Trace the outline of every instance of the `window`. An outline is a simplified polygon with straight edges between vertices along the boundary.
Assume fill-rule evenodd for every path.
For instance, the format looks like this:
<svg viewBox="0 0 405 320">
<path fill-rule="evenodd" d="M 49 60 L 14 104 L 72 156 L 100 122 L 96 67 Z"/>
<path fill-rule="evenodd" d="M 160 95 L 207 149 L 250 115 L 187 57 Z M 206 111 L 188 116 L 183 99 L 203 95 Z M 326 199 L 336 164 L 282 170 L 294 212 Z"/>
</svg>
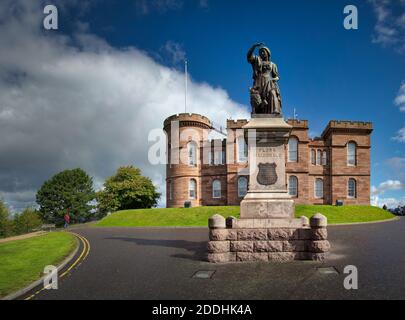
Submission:
<svg viewBox="0 0 405 320">
<path fill-rule="evenodd" d="M 225 165 L 226 163 L 226 152 L 224 149 L 222 152 L 222 165 Z"/>
<path fill-rule="evenodd" d="M 213 187 L 213 198 L 216 199 L 221 198 L 221 182 L 218 180 L 214 180 L 212 185 Z"/>
<path fill-rule="evenodd" d="M 327 151 L 323 151 L 322 156 L 322 165 L 325 166 L 328 164 L 327 153 Z"/>
<path fill-rule="evenodd" d="M 314 165 L 316 165 L 316 152 L 313 148 L 311 151 L 311 163 Z"/>
<path fill-rule="evenodd" d="M 317 150 L 316 161 L 316 165 L 321 165 L 322 163 L 321 164 L 322 156 L 322 152 L 321 150 Z"/>
<path fill-rule="evenodd" d="M 348 197 L 351 198 L 356 198 L 357 194 L 356 196 L 356 180 L 351 178 L 350 180 L 349 178 L 348 185 Z"/>
<path fill-rule="evenodd" d="M 356 166 L 357 163 L 355 162 L 357 161 L 356 156 L 356 144 L 353 142 L 349 142 L 347 146 L 347 164 L 350 166 Z"/>
<path fill-rule="evenodd" d="M 188 146 L 188 164 L 191 166 L 196 166 L 197 164 L 197 146 L 195 142 L 189 142 L 187 148 Z"/>
<path fill-rule="evenodd" d="M 238 161 L 239 163 L 243 162 L 247 162 L 248 152 L 248 150 L 246 142 L 243 136 L 241 136 L 237 138 L 238 154 Z"/>
<path fill-rule="evenodd" d="M 297 197 L 298 195 L 298 180 L 296 176 L 290 176 L 288 182 L 288 187 L 289 195 L 293 197 Z"/>
<path fill-rule="evenodd" d="M 223 164 L 223 151 L 215 151 L 214 154 L 214 165 L 219 165 Z"/>
<path fill-rule="evenodd" d="M 315 197 L 318 198 L 323 198 L 323 180 L 318 178 L 318 179 L 315 180 Z"/>
<path fill-rule="evenodd" d="M 208 163 L 209 165 L 213 165 L 213 161 L 214 157 L 213 156 L 213 152 L 211 151 L 209 151 L 208 156 L 209 154 Z"/>
<path fill-rule="evenodd" d="M 294 137 L 293 137 L 289 139 L 288 146 L 288 162 L 298 162 L 298 139 Z"/>
<path fill-rule="evenodd" d="M 195 179 L 191 179 L 189 182 L 189 198 L 192 199 L 196 199 L 197 196 L 196 191 L 196 181 Z"/>
<path fill-rule="evenodd" d="M 238 195 L 240 198 L 245 197 L 246 193 L 247 195 L 248 185 L 248 179 L 245 177 L 240 177 L 238 180 Z"/>
<path fill-rule="evenodd" d="M 173 198 L 173 192 L 174 182 L 172 181 L 170 182 L 169 183 L 169 200 L 172 200 Z"/>
</svg>

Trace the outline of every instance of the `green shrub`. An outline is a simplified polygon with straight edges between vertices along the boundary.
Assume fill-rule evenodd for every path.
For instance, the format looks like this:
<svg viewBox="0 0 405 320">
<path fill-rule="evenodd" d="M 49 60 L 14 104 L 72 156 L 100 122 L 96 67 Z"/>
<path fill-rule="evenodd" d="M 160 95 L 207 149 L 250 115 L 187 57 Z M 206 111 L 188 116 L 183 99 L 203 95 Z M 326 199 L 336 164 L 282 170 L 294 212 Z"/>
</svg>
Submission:
<svg viewBox="0 0 405 320">
<path fill-rule="evenodd" d="M 17 234 L 22 234 L 29 233 L 36 230 L 40 228 L 42 224 L 42 221 L 37 211 L 34 210 L 30 208 L 26 208 L 21 214 L 17 214 L 14 219 L 14 233 Z"/>
<path fill-rule="evenodd" d="M 13 222 L 11 218 L 10 219 L 10 214 L 8 209 L 2 201 L 0 199 L 0 238 L 10 237 L 13 233 Z"/>
<path fill-rule="evenodd" d="M 102 216 L 105 216 L 105 213 L 120 210 L 151 208 L 156 206 L 161 194 L 157 192 L 156 188 L 149 178 L 142 176 L 140 169 L 132 166 L 125 167 L 121 167 L 117 170 L 116 174 L 106 180 L 104 184 L 104 189 L 98 193 L 98 208 Z"/>
</svg>

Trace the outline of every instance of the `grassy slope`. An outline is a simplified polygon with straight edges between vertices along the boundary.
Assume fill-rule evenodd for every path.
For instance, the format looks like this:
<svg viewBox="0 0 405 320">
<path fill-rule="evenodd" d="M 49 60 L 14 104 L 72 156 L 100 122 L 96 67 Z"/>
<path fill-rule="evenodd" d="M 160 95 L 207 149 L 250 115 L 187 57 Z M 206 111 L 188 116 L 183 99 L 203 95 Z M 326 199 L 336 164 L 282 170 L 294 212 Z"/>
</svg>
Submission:
<svg viewBox="0 0 405 320">
<path fill-rule="evenodd" d="M 232 216 L 239 217 L 239 207 L 199 207 L 188 209 L 181 208 L 169 209 L 155 209 L 133 210 L 121 211 L 113 214 L 105 218 L 96 224 L 96 226 L 103 227 L 141 227 L 158 226 L 162 227 L 169 226 L 207 226 L 208 220 L 213 214 L 219 214 L 225 217 Z M 368 206 L 346 206 L 342 207 L 326 206 L 317 206 L 297 205 L 296 210 L 296 216 L 300 217 L 304 215 L 310 217 L 318 211 L 328 217 L 328 221 L 332 224 L 362 222 L 382 220 L 393 218 L 393 215 L 379 208 Z"/>
<path fill-rule="evenodd" d="M 95 225 L 105 227 L 106 226 L 110 227 L 121 226 L 198 226 L 207 226 L 208 220 L 213 214 L 219 214 L 225 217 L 232 216 L 239 217 L 239 207 L 232 207 L 198 207 L 187 209 L 182 208 L 166 209 L 161 208 L 155 209 L 130 210 L 117 212 L 105 218 Z"/>
<path fill-rule="evenodd" d="M 72 234 L 63 232 L 56 232 L 32 238 L 4 243 L 0 244 L 0 297 L 11 293 L 30 284 L 41 277 L 45 266 L 50 265 L 57 265 L 74 250 L 76 243 L 75 238 Z"/>
<path fill-rule="evenodd" d="M 322 206 L 300 205 L 296 205 L 296 216 L 306 216 L 309 218 L 316 212 L 324 214 L 328 219 L 329 224 L 355 223 L 364 222 L 381 221 L 391 219 L 395 217 L 394 215 L 380 208 L 371 206 L 345 206 L 341 207 L 331 206 Z"/>
</svg>

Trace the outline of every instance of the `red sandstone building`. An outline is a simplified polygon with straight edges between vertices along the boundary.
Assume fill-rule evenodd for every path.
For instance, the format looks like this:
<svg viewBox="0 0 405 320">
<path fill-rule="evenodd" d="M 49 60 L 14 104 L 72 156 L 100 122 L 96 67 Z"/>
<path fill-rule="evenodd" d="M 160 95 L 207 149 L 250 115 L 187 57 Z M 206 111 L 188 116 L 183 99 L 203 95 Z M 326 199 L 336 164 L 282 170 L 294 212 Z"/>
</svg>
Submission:
<svg viewBox="0 0 405 320">
<path fill-rule="evenodd" d="M 183 207 L 186 201 L 190 201 L 192 206 L 210 206 L 239 205 L 248 190 L 248 177 L 247 148 L 242 127 L 247 124 L 248 120 L 227 120 L 227 139 L 219 140 L 208 140 L 208 134 L 213 128 L 211 121 L 206 117 L 196 114 L 178 114 L 164 120 L 164 128 L 168 138 L 168 159 L 166 184 L 167 188 L 167 207 Z M 308 120 L 287 120 L 293 128 L 285 153 L 287 186 L 289 193 L 298 204 L 335 204 L 338 200 L 346 204 L 370 204 L 370 155 L 372 122 L 330 121 L 320 138 L 310 139 L 308 135 Z"/>
</svg>

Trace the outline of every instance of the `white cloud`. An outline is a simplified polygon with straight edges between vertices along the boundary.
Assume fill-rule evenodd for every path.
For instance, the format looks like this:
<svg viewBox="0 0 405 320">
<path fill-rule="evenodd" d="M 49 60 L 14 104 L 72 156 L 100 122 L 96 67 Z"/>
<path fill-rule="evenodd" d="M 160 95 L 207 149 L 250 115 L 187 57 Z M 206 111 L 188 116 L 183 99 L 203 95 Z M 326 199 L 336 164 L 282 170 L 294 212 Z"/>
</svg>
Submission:
<svg viewBox="0 0 405 320">
<path fill-rule="evenodd" d="M 396 208 L 399 206 L 404 206 L 405 204 L 405 197 L 401 198 L 402 199 L 390 198 L 380 198 L 379 196 L 375 196 L 371 198 L 371 205 L 380 207 L 387 206 L 387 208 Z"/>
<path fill-rule="evenodd" d="M 35 1 L 2 1 L 4 10 L 0 11 L 2 49 L 0 55 L 0 175 L 0 193 L 9 203 L 19 193 L 33 194 L 38 187 L 52 175 L 63 169 L 81 167 L 93 176 L 98 185 L 108 176 L 112 175 L 118 166 L 132 164 L 139 167 L 165 192 L 165 166 L 154 167 L 149 164 L 147 156 L 149 130 L 156 128 L 161 128 L 164 118 L 182 111 L 184 102 L 184 74 L 159 64 L 144 52 L 134 47 L 122 49 L 113 48 L 102 39 L 81 30 L 72 38 L 53 32 L 45 33 L 38 29 L 43 17 L 41 7 Z M 218 123 L 225 123 L 226 118 L 244 118 L 248 116 L 247 108 L 231 100 L 226 91 L 220 88 L 215 88 L 206 83 L 197 83 L 191 79 L 189 83 L 189 111 L 206 115 Z M 15 201 L 13 205 L 18 210 L 27 202 Z M 11 2 L 17 10 L 10 12 Z"/>
<path fill-rule="evenodd" d="M 184 4 L 184 0 L 135 0 L 136 10 L 137 8 L 138 13 L 145 15 L 150 13 L 154 11 L 157 11 L 161 13 L 168 12 L 166 11 L 178 10 L 182 8 Z"/>
<path fill-rule="evenodd" d="M 186 58 L 186 53 L 182 45 L 173 41 L 169 40 L 165 44 L 161 49 L 164 55 L 168 56 L 167 57 L 173 65 L 176 65 L 180 63 L 180 62 L 184 62 Z"/>
<path fill-rule="evenodd" d="M 404 81 L 401 85 L 400 89 L 395 100 L 395 104 L 399 107 L 401 112 L 405 112 L 405 83 Z"/>
<path fill-rule="evenodd" d="M 381 184 L 377 187 L 373 186 L 371 188 L 371 194 L 372 196 L 376 196 L 384 194 L 387 191 L 399 190 L 403 190 L 405 186 L 404 185 L 401 181 L 395 180 L 387 180 L 387 181 L 380 183 Z"/>
<path fill-rule="evenodd" d="M 393 137 L 393 140 L 400 142 L 405 142 L 405 127 L 401 129 L 400 129 L 395 137 Z"/>
<path fill-rule="evenodd" d="M 405 28 L 404 22 L 405 18 L 404 8 L 403 4 L 398 6 L 397 5 L 396 1 L 386 0 L 369 0 L 372 6 L 376 16 L 377 22 L 375 26 L 375 30 L 372 41 L 387 47 L 391 46 L 396 48 L 401 53 L 405 52 L 405 36 L 404 32 Z"/>
</svg>

